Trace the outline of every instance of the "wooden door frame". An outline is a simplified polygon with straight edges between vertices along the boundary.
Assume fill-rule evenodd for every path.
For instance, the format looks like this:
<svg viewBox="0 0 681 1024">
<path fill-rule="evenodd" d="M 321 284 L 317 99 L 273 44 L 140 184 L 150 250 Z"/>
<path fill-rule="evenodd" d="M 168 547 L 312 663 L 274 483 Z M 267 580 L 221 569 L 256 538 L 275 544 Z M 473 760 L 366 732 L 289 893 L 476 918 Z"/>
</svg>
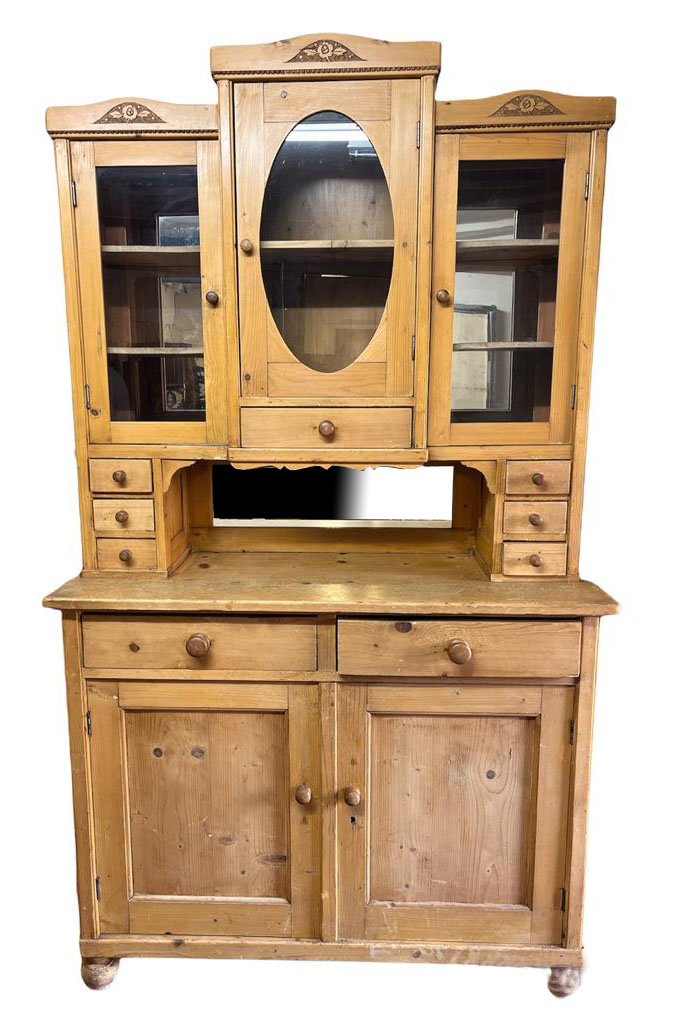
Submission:
<svg viewBox="0 0 681 1024">
<path fill-rule="evenodd" d="M 228 375 L 224 301 L 213 308 L 202 302 L 202 315 L 206 400 L 206 420 L 189 422 L 139 421 L 111 421 L 109 395 L 104 296 L 96 180 L 96 167 L 104 166 L 196 165 L 201 243 L 200 268 L 202 293 L 214 289 L 220 297 L 225 295 L 222 242 L 220 156 L 220 146 L 218 140 L 101 141 L 70 142 L 73 178 L 77 199 L 74 214 L 78 255 L 78 280 L 81 300 L 84 366 L 91 407 L 87 420 L 90 443 L 164 443 L 191 444 L 227 442 L 229 429 Z"/>
<path fill-rule="evenodd" d="M 96 680 L 85 683 L 91 731 L 90 746 L 93 814 L 93 853 L 99 893 L 99 933 L 145 935 L 165 933 L 304 938 L 321 937 L 321 779 L 318 688 L 309 684 L 184 683 L 146 680 L 118 682 Z M 263 711 L 286 714 L 289 770 L 289 900 L 243 899 L 134 897 L 128 799 L 125 713 L 132 710 Z M 312 788 L 313 804 L 302 806 L 295 801 L 295 788 L 303 781 Z"/>
<path fill-rule="evenodd" d="M 241 369 L 241 394 L 247 399 L 268 401 L 278 398 L 332 399 L 336 398 L 395 399 L 394 404 L 412 404 L 415 388 L 412 338 L 416 332 L 417 249 L 419 244 L 418 193 L 420 165 L 416 123 L 421 115 L 421 86 L 419 80 L 390 80 L 390 106 L 378 115 L 360 109 L 366 92 L 385 82 L 290 83 L 280 96 L 296 95 L 296 115 L 268 114 L 270 83 L 235 83 L 234 90 L 236 205 L 236 240 L 247 238 L 253 243 L 253 251 L 245 255 L 237 245 Z M 395 247 L 390 288 L 380 325 L 364 352 L 348 367 L 331 374 L 315 371 L 297 360 L 276 327 L 264 289 L 260 257 L 260 224 L 263 199 L 273 160 L 289 132 L 307 115 L 329 106 L 319 99 L 319 89 L 324 88 L 334 97 L 333 108 L 351 118 L 365 131 L 378 152 L 392 201 Z M 270 367 L 278 364 L 269 357 L 273 345 L 284 354 L 285 364 L 296 377 L 280 395 L 270 393 Z M 362 367 L 376 364 L 385 368 L 384 387 L 362 384 Z"/>
<path fill-rule="evenodd" d="M 358 786 L 363 798 L 358 806 L 348 808 L 341 803 L 338 818 L 339 891 L 338 896 L 339 937 L 349 940 L 392 941 L 482 942 L 560 945 L 563 925 L 562 892 L 565 885 L 570 766 L 569 723 L 573 713 L 575 686 L 538 683 L 501 685 L 482 684 L 426 685 L 422 682 L 396 685 L 344 684 L 338 687 L 338 791 L 341 802 L 346 787 Z M 454 715 L 479 715 L 529 717 L 537 720 L 532 823 L 535 841 L 529 855 L 532 868 L 530 906 L 509 907 L 481 904 L 386 903 L 369 901 L 370 885 L 370 731 L 372 714 Z"/>
<path fill-rule="evenodd" d="M 471 444 L 547 444 L 570 443 L 573 429 L 572 389 L 576 379 L 580 302 L 587 205 L 585 191 L 586 175 L 589 168 L 591 140 L 588 133 L 516 133 L 473 135 L 465 133 L 437 133 L 435 145 L 433 264 L 431 306 L 431 356 L 429 394 L 429 446 Z M 561 207 L 561 226 L 557 286 L 550 417 L 548 422 L 450 423 L 450 396 L 452 357 L 453 304 L 455 300 L 456 248 L 456 223 L 459 161 L 475 159 L 557 159 L 565 159 Z M 435 298 L 438 289 L 446 289 L 453 298 L 445 306 Z"/>
</svg>

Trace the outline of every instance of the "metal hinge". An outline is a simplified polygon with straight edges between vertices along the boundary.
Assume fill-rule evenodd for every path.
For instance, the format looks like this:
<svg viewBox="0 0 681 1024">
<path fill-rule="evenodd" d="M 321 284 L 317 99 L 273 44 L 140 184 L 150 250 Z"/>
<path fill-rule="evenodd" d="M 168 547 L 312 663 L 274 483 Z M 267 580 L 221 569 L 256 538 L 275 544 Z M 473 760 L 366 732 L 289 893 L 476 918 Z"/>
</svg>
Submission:
<svg viewBox="0 0 681 1024">
<path fill-rule="evenodd" d="M 91 712 L 88 710 L 86 714 L 86 727 L 87 735 L 90 736 L 92 735 L 92 727 Z"/>
<path fill-rule="evenodd" d="M 84 388 L 85 394 L 85 398 L 86 410 L 89 411 L 91 410 L 91 402 L 90 389 L 88 384 L 85 384 Z"/>
<path fill-rule="evenodd" d="M 574 745 L 575 731 L 575 719 L 571 719 L 569 726 L 569 741 L 570 745 Z"/>
<path fill-rule="evenodd" d="M 100 884 L 100 878 L 99 876 L 95 878 L 95 893 L 97 901 L 100 901 L 101 897 Z"/>
<path fill-rule="evenodd" d="M 576 406 L 576 399 L 577 387 L 574 383 L 571 390 L 571 397 L 570 406 L 571 410 L 574 410 Z"/>
<path fill-rule="evenodd" d="M 415 360 L 416 346 L 416 336 L 412 334 L 412 345 L 411 356 L 413 362 Z"/>
<path fill-rule="evenodd" d="M 560 908 L 561 912 L 564 912 L 566 908 L 566 892 L 565 888 L 560 888 Z"/>
<path fill-rule="evenodd" d="M 77 197 L 77 188 L 75 180 L 71 180 L 71 192 L 72 204 L 74 208 L 78 206 Z"/>
<path fill-rule="evenodd" d="M 585 175 L 585 179 L 584 200 L 588 200 L 589 196 L 590 186 L 590 172 L 586 171 Z"/>
<path fill-rule="evenodd" d="M 421 140 L 421 122 L 419 118 L 416 127 L 416 148 L 420 150 Z"/>
</svg>

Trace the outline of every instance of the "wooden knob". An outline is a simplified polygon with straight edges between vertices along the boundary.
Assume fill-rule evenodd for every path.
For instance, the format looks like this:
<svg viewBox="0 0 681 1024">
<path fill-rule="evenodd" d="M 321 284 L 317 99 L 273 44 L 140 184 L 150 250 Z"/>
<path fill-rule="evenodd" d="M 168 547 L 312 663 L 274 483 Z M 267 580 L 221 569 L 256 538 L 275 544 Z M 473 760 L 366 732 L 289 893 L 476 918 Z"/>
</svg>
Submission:
<svg viewBox="0 0 681 1024">
<path fill-rule="evenodd" d="M 207 635 L 201 633 L 197 633 L 192 635 L 186 640 L 185 648 L 188 655 L 194 658 L 201 658 L 206 656 L 210 650 L 211 640 Z"/>
<path fill-rule="evenodd" d="M 243 253 L 247 255 L 252 254 L 254 250 L 254 246 L 252 241 L 247 238 L 243 238 L 240 243 L 240 247 Z"/>
<path fill-rule="evenodd" d="M 122 524 L 127 522 L 129 518 L 129 515 L 127 511 L 123 509 L 116 511 L 114 518 L 117 523 Z"/>
<path fill-rule="evenodd" d="M 214 307 L 218 305 L 219 301 L 218 293 L 212 290 L 206 292 L 205 298 L 208 304 Z"/>
<path fill-rule="evenodd" d="M 312 800 L 312 790 L 307 784 L 300 784 L 295 791 L 295 800 L 300 805 L 309 805 Z"/>
<path fill-rule="evenodd" d="M 122 469 L 117 469 L 112 473 L 112 477 L 113 481 L 119 484 L 124 484 L 127 478 L 126 472 Z"/>
<path fill-rule="evenodd" d="M 461 665 L 467 664 L 472 658 L 473 654 L 470 644 L 464 640 L 452 640 L 447 648 L 447 654 L 449 658 L 454 664 Z"/>
<path fill-rule="evenodd" d="M 335 425 L 330 420 L 322 420 L 318 426 L 318 431 L 321 436 L 329 439 L 333 437 L 335 433 Z"/>
<path fill-rule="evenodd" d="M 542 563 L 542 559 L 540 555 L 536 554 L 529 555 L 529 561 L 532 566 L 536 568 L 541 567 Z"/>
<path fill-rule="evenodd" d="M 537 486 L 541 486 L 545 483 L 545 478 L 543 474 L 539 472 L 532 473 L 531 479 L 533 484 Z"/>
<path fill-rule="evenodd" d="M 439 304 L 445 305 L 449 303 L 450 299 L 450 292 L 446 289 L 439 289 L 436 293 L 436 298 Z"/>
<path fill-rule="evenodd" d="M 530 524 L 535 527 L 540 527 L 543 523 L 543 519 L 541 515 L 537 513 L 531 513 L 528 518 Z"/>
<path fill-rule="evenodd" d="M 132 550 L 125 548 L 120 551 L 118 556 L 120 561 L 124 563 L 128 563 L 132 561 Z"/>
<path fill-rule="evenodd" d="M 354 786 L 345 787 L 344 794 L 344 801 L 349 806 L 357 806 L 361 801 L 361 793 L 358 787 Z"/>
</svg>

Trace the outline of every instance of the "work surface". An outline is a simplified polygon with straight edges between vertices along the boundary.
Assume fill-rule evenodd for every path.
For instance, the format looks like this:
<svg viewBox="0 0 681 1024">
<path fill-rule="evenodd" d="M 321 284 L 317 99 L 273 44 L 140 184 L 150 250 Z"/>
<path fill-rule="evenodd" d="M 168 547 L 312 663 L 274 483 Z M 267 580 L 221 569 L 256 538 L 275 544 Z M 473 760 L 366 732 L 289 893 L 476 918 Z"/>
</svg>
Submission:
<svg viewBox="0 0 681 1024">
<path fill-rule="evenodd" d="M 334 553 L 197 553 L 191 555 L 173 577 L 143 576 L 124 578 L 76 577 L 44 599 L 45 606 L 64 610 L 166 612 L 312 613 L 427 615 L 524 616 L 600 616 L 617 613 L 617 602 L 594 584 L 580 581 L 541 580 L 489 582 L 472 556 L 433 554 L 426 555 Z"/>
</svg>

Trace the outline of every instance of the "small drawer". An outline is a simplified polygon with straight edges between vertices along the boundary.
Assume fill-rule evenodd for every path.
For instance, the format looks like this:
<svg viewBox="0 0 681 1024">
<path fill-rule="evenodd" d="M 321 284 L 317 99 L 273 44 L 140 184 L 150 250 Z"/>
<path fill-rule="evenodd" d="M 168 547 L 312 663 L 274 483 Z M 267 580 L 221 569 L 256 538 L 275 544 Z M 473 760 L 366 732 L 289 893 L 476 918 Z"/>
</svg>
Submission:
<svg viewBox="0 0 681 1024">
<path fill-rule="evenodd" d="M 91 491 L 96 493 L 125 492 L 138 492 L 143 493 L 152 491 L 152 468 L 150 460 L 142 459 L 90 459 L 89 463 Z"/>
<path fill-rule="evenodd" d="M 533 678 L 572 677 L 579 675 L 581 624 L 573 621 L 423 620 L 348 620 L 338 621 L 338 672 L 343 675 L 364 676 Z"/>
<path fill-rule="evenodd" d="M 561 537 L 565 535 L 567 522 L 567 501 L 505 501 L 504 508 L 503 531 L 507 536 L 528 537 L 551 535 Z"/>
<path fill-rule="evenodd" d="M 255 619 L 235 617 L 108 616 L 86 615 L 83 620 L 84 666 L 102 668 L 177 669 L 199 670 L 206 669 L 277 672 L 281 671 L 300 672 L 315 671 L 317 665 L 316 622 L 313 618 Z"/>
<path fill-rule="evenodd" d="M 98 538 L 96 543 L 98 568 L 102 569 L 127 571 L 155 569 L 157 566 L 156 541 L 152 539 L 129 539 L 122 538 Z"/>
<path fill-rule="evenodd" d="M 506 494 L 534 495 L 569 494 L 571 470 L 571 462 L 567 460 L 547 460 L 545 461 L 513 461 L 507 463 L 506 482 Z"/>
<path fill-rule="evenodd" d="M 411 408 L 296 408 L 284 409 L 251 407 L 241 411 L 242 445 L 248 448 L 309 448 L 331 450 L 335 448 L 406 449 L 411 447 Z"/>
<path fill-rule="evenodd" d="M 152 499 L 126 499 L 121 501 L 112 499 L 94 499 L 92 503 L 94 529 L 98 531 L 115 533 L 138 532 L 153 532 L 155 527 L 154 506 Z"/>
<path fill-rule="evenodd" d="M 511 576 L 564 576 L 566 572 L 567 543 L 515 542 L 504 542 L 503 547 L 503 574 Z"/>
</svg>

